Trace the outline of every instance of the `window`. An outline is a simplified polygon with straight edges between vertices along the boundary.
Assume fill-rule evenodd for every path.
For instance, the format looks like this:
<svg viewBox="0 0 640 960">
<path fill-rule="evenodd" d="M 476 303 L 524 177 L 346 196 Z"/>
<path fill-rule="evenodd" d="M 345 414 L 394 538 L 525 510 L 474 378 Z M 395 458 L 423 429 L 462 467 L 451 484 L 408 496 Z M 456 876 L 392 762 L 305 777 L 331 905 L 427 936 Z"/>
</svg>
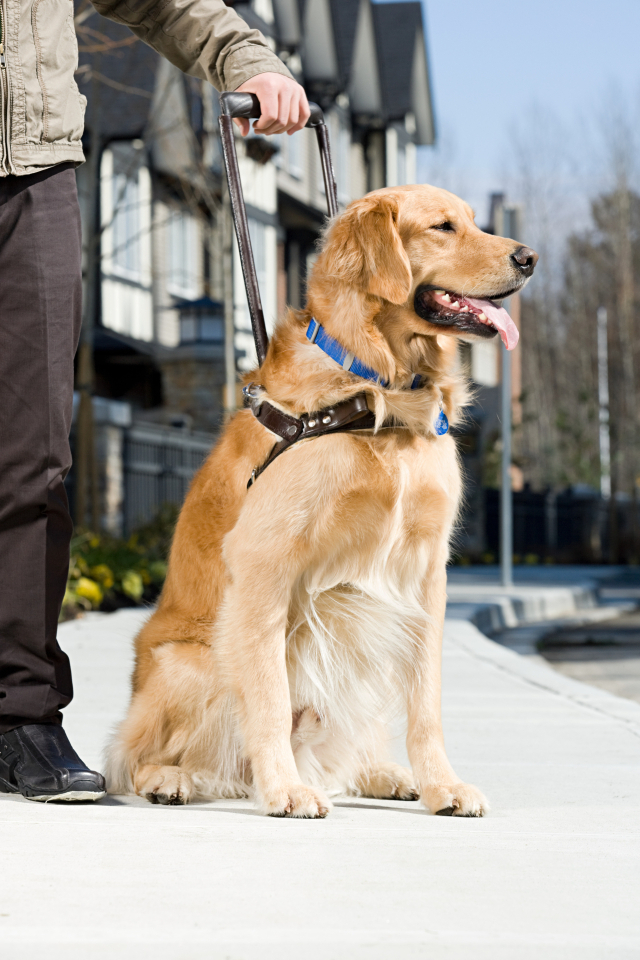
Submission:
<svg viewBox="0 0 640 960">
<path fill-rule="evenodd" d="M 249 231 L 253 252 L 259 289 L 264 297 L 267 287 L 267 270 L 266 247 L 266 229 L 264 224 L 251 217 L 248 218 Z"/>
<path fill-rule="evenodd" d="M 277 148 L 277 152 L 273 155 L 273 162 L 277 169 L 283 169 L 284 165 L 284 152 L 286 148 L 285 139 L 285 135 L 281 134 L 271 136 L 273 143 Z"/>
<path fill-rule="evenodd" d="M 266 325 L 268 332 L 272 332 L 277 311 L 277 235 L 275 227 L 249 216 L 248 222 L 257 276 Z M 249 313 L 237 245 L 234 247 L 234 302 L 235 344 L 239 352 L 238 364 L 239 370 L 250 370 L 255 366 L 256 361 Z"/>
<path fill-rule="evenodd" d="M 212 301 L 208 301 L 198 308 L 190 306 L 180 311 L 180 340 L 182 344 L 198 342 L 218 343 L 222 344 L 224 340 L 224 304 Z"/>
<path fill-rule="evenodd" d="M 258 285 L 265 315 L 269 313 L 269 274 L 267 264 L 266 226 L 252 217 L 248 217 L 249 233 L 252 247 Z M 251 330 L 250 315 L 242 276 L 239 272 L 235 306 L 236 310 L 236 324 L 240 329 Z"/>
<path fill-rule="evenodd" d="M 290 136 L 285 134 L 283 138 L 287 146 L 287 169 L 289 174 L 296 179 L 302 179 L 303 173 L 303 159 L 302 142 L 304 134 L 302 130 Z"/>
<path fill-rule="evenodd" d="M 101 156 L 100 193 L 103 230 L 101 249 L 103 277 L 101 286 L 102 300 L 102 324 L 106 327 L 143 341 L 152 341 L 154 336 L 151 258 L 152 212 L 150 175 L 141 141 L 126 142 L 122 141 L 110 145 Z"/>
<path fill-rule="evenodd" d="M 173 295 L 179 298 L 189 300 L 197 299 L 200 294 L 200 274 L 199 225 L 197 219 L 183 210 L 173 209 L 167 224 L 167 290 Z"/>
<path fill-rule="evenodd" d="M 272 138 L 279 149 L 274 158 L 274 163 L 277 168 L 283 170 L 295 179 L 302 179 L 303 173 L 303 132 L 299 131 L 291 137 L 286 134 L 281 134 L 277 135 Z"/>
<path fill-rule="evenodd" d="M 138 281 L 141 279 L 142 265 L 142 225 L 139 169 L 132 173 L 115 173 L 112 179 L 113 198 L 113 263 L 114 271 L 130 279 Z"/>
</svg>

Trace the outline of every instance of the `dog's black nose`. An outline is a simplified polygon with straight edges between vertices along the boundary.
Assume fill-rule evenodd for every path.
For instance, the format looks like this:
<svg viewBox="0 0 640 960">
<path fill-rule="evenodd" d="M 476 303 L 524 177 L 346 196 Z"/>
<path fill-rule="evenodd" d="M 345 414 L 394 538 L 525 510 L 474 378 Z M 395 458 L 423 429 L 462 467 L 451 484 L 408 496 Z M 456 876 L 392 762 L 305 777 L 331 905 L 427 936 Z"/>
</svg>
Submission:
<svg viewBox="0 0 640 960">
<path fill-rule="evenodd" d="M 511 256 L 511 260 L 518 271 L 520 273 L 527 277 L 531 276 L 538 260 L 538 254 L 530 248 L 521 245 Z"/>
</svg>

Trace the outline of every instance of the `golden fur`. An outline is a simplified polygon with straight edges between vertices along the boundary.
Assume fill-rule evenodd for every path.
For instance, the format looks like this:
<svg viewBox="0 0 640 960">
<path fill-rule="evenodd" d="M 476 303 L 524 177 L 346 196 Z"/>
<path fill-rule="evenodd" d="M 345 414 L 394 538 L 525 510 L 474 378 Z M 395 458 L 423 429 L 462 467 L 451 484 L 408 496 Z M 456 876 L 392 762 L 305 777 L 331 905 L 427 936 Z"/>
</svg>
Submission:
<svg viewBox="0 0 640 960">
<path fill-rule="evenodd" d="M 246 379 L 258 380 L 271 401 L 292 414 L 317 410 L 365 390 L 379 424 L 392 415 L 405 425 L 398 429 L 334 435 L 299 443 L 278 458 L 247 491 L 251 470 L 265 460 L 276 439 L 245 410 L 236 414 L 193 483 L 177 524 L 166 583 L 158 607 L 137 637 L 131 706 L 108 751 L 108 779 L 111 792 L 135 792 L 155 802 L 180 803 L 196 798 L 253 796 L 263 813 L 304 817 L 324 817 L 332 807 L 326 794 L 345 791 L 370 797 L 420 798 L 430 811 L 448 810 L 456 815 L 481 815 L 488 805 L 480 790 L 459 780 L 446 759 L 440 717 L 440 671 L 448 544 L 460 497 L 461 481 L 453 438 L 433 434 L 440 397 L 452 425 L 460 418 L 466 387 L 455 367 L 455 329 L 432 326 L 413 312 L 413 295 L 419 284 L 432 284 L 482 298 L 513 286 L 513 241 L 484 234 L 475 226 L 469 206 L 449 193 L 425 185 L 379 190 L 352 204 L 329 227 L 309 284 L 307 309 L 288 312 L 276 328 L 263 368 Z M 388 390 L 347 373 L 304 336 L 312 315 L 345 347 L 391 382 Z M 405 710 L 412 772 L 388 761 L 385 722 Z M 427 388 L 404 390 L 417 371 L 429 378 Z M 456 232 L 434 229 L 449 220 Z"/>
</svg>

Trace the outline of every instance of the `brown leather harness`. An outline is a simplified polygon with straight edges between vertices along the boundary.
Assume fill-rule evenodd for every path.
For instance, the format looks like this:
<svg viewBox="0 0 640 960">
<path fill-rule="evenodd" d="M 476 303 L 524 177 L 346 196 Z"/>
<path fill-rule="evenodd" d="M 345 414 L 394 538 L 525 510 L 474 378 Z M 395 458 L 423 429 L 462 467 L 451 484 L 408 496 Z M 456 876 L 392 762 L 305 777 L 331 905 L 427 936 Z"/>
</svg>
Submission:
<svg viewBox="0 0 640 960">
<path fill-rule="evenodd" d="M 247 484 L 248 489 L 259 476 L 277 457 L 299 441 L 336 433 L 371 429 L 375 427 L 375 415 L 368 409 L 366 393 L 360 393 L 346 400 L 313 413 L 304 413 L 298 418 L 286 413 L 261 396 L 261 389 L 256 383 L 244 388 L 245 403 L 259 422 L 270 431 L 280 437 L 263 463 L 254 468 Z M 394 423 L 385 423 L 383 427 L 392 427 Z"/>
</svg>

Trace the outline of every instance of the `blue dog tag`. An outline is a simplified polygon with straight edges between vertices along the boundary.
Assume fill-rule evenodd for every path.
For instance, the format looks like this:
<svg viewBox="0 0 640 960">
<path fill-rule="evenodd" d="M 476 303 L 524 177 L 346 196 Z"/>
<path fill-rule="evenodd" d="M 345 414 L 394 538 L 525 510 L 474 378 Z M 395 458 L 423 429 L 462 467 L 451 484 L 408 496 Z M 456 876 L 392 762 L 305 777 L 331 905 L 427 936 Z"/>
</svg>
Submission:
<svg viewBox="0 0 640 960">
<path fill-rule="evenodd" d="M 449 424 L 448 419 L 444 411 L 441 410 L 435 422 L 434 426 L 436 434 L 440 436 L 447 434 L 449 429 Z"/>
</svg>

